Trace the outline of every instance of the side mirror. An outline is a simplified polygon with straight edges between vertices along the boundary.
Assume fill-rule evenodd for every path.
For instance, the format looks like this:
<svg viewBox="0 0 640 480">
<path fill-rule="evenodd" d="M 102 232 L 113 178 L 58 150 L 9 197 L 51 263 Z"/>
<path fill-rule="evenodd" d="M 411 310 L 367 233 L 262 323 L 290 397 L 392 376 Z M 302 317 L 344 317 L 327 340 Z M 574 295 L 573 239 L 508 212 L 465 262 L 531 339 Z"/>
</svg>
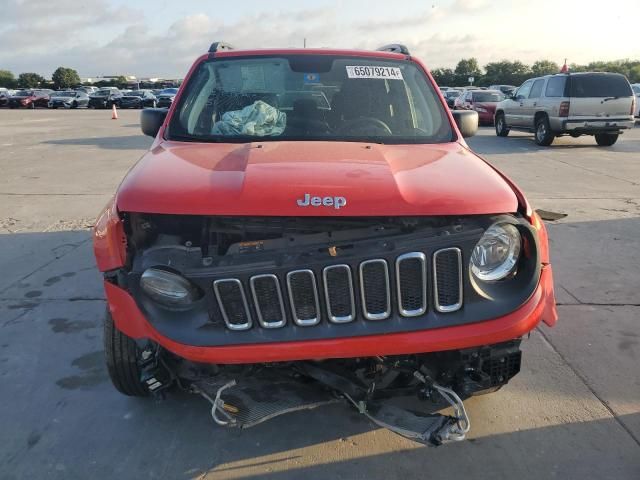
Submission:
<svg viewBox="0 0 640 480">
<path fill-rule="evenodd" d="M 472 137 L 477 133 L 479 121 L 479 117 L 477 112 L 473 110 L 453 110 L 452 114 L 460 132 L 464 138 Z"/>
<path fill-rule="evenodd" d="M 165 119 L 169 109 L 161 108 L 148 108 L 141 111 L 140 121 L 141 129 L 144 134 L 155 138 Z"/>
</svg>

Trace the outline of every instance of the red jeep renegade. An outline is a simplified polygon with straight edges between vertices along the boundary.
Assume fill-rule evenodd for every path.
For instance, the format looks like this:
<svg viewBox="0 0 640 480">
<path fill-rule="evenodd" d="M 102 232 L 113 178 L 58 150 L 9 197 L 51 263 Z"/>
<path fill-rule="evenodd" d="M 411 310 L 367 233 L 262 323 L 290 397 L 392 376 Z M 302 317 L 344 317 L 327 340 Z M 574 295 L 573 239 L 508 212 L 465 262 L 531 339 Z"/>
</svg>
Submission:
<svg viewBox="0 0 640 480">
<path fill-rule="evenodd" d="M 471 151 L 463 139 L 477 132 L 477 112 L 449 110 L 429 71 L 401 45 L 390 45 L 375 51 L 312 49 L 236 50 L 220 41 L 194 63 L 170 109 L 145 109 L 140 119 L 143 132 L 156 138 L 150 149 L 129 172 L 97 222 L 94 234 L 95 255 L 104 280 L 108 309 L 105 326 L 107 369 L 116 388 L 126 395 L 158 394 L 171 386 L 199 393 L 212 403 L 212 416 L 218 424 L 248 427 L 280 413 L 343 400 L 380 425 L 429 445 L 463 438 L 470 425 L 461 400 L 498 389 L 520 371 L 520 340 L 542 321 L 551 327 L 557 321 L 546 229 L 521 192 L 507 177 Z M 387 399 L 401 394 L 443 400 L 455 407 L 452 415 L 420 414 L 394 406 Z"/>
</svg>

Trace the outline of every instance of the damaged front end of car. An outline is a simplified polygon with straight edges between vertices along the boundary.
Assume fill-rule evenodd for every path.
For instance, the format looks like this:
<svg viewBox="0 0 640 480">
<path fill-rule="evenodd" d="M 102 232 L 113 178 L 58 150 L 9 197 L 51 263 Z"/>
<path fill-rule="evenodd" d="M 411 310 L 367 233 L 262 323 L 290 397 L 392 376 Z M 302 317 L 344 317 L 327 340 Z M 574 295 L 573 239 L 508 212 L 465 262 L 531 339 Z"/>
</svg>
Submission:
<svg viewBox="0 0 640 480">
<path fill-rule="evenodd" d="M 343 401 L 380 426 L 430 446 L 464 438 L 471 424 L 462 404 L 464 398 L 497 390 L 519 372 L 521 363 L 520 339 L 540 321 L 549 292 L 540 292 L 545 267 L 535 225 L 520 215 L 484 215 L 453 217 L 240 217 L 120 213 L 112 206 L 106 210 L 96 228 L 96 256 L 105 276 L 105 286 L 114 326 L 136 340 L 140 380 L 148 391 L 160 395 L 174 385 L 198 394 L 209 400 L 213 419 L 220 425 L 247 428 L 281 414 Z M 521 308 L 533 320 L 515 325 L 511 317 Z M 402 396 L 428 402 L 408 407 L 394 404 Z M 500 249 L 507 262 L 492 264 L 493 249 Z M 451 405 L 452 415 L 417 412 L 432 411 Z M 495 334 L 484 334 L 483 324 L 496 326 Z"/>
</svg>

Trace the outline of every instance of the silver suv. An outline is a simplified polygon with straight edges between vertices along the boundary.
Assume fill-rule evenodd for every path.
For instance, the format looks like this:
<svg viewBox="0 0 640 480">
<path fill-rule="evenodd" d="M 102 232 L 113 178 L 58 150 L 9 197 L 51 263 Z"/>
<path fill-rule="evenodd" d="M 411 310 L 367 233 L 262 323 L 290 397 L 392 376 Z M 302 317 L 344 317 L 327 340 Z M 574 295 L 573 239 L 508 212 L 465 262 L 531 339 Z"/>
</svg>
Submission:
<svg viewBox="0 0 640 480">
<path fill-rule="evenodd" d="M 526 80 L 511 97 L 499 103 L 496 108 L 495 119 L 496 134 L 503 137 L 508 135 L 510 129 L 534 132 L 535 141 L 538 145 L 547 146 L 551 144 L 556 136 L 569 135 L 576 137 L 583 135 L 594 135 L 598 146 L 612 146 L 624 129 L 634 128 L 635 97 L 628 81 L 623 75 L 611 73 L 576 73 L 574 74 L 558 74 Z"/>
</svg>

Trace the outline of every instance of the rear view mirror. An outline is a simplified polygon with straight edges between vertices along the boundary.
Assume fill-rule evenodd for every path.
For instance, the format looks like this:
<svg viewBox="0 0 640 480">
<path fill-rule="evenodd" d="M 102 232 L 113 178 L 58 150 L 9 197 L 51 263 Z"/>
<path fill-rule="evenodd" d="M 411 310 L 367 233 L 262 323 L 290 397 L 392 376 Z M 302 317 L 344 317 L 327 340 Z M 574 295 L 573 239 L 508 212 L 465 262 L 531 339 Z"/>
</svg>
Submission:
<svg viewBox="0 0 640 480">
<path fill-rule="evenodd" d="M 169 109 L 163 108 L 148 108 L 142 110 L 140 120 L 141 129 L 144 134 L 155 138 L 165 119 Z"/>
<path fill-rule="evenodd" d="M 452 114 L 460 132 L 464 138 L 472 137 L 477 133 L 479 121 L 479 117 L 477 112 L 473 110 L 453 110 Z"/>
</svg>

